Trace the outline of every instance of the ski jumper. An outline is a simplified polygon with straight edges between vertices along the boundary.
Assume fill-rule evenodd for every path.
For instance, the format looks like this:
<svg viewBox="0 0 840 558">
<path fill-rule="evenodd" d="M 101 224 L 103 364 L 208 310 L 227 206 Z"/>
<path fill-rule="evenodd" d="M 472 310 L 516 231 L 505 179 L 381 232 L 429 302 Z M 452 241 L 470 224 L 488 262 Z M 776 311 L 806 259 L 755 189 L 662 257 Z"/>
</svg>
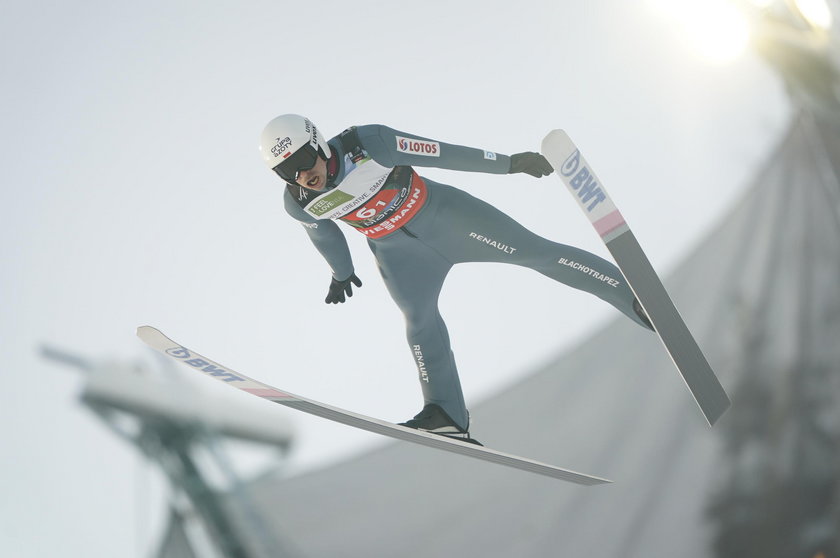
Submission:
<svg viewBox="0 0 840 558">
<path fill-rule="evenodd" d="M 616 265 L 586 251 L 547 240 L 531 232 L 501 211 L 461 190 L 420 177 L 412 167 L 431 167 L 464 171 L 508 174 L 511 159 L 506 155 L 419 137 L 379 125 L 352 127 L 328 141 L 332 154 L 327 164 L 328 180 L 323 192 L 288 183 L 283 202 L 288 213 L 303 224 L 310 239 L 328 263 L 336 280 L 345 280 L 355 272 L 346 240 L 335 220 L 339 220 L 365 234 L 388 291 L 405 316 L 408 343 L 419 374 L 424 401 L 440 405 L 458 425 L 467 430 L 469 419 L 447 330 L 438 308 L 438 300 L 445 277 L 454 264 L 465 262 L 497 262 L 525 266 L 566 285 L 592 294 L 611 304 L 637 323 L 645 325 L 633 309 L 634 296 Z"/>
</svg>

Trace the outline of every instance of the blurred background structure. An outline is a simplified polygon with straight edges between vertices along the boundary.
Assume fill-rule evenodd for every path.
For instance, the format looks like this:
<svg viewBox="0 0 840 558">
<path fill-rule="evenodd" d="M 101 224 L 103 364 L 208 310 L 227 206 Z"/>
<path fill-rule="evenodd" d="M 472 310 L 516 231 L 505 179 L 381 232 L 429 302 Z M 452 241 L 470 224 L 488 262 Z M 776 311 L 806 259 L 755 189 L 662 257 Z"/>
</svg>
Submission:
<svg viewBox="0 0 840 558">
<path fill-rule="evenodd" d="M 281 456 L 290 448 L 293 438 L 290 424 L 277 420 L 277 415 L 248 409 L 210 398 L 193 389 L 182 377 L 183 372 L 168 366 L 155 370 L 140 363 L 95 362 L 53 347 L 44 347 L 41 352 L 45 358 L 74 367 L 84 373 L 85 381 L 79 400 L 120 437 L 131 444 L 162 471 L 168 480 L 170 488 L 168 525 L 162 535 L 157 555 L 161 558 L 217 557 L 242 558 L 280 556 L 287 554 L 281 541 L 254 506 L 251 492 L 244 484 L 222 441 L 226 437 L 258 444 L 279 450 Z M 246 519 L 234 526 L 233 516 Z"/>
<path fill-rule="evenodd" d="M 256 556 L 637 556 L 833 558 L 840 555 L 840 408 L 840 210 L 836 3 L 822 0 L 649 0 L 642 6 L 621 0 L 558 3 L 532 0 L 495 6 L 474 0 L 383 5 L 371 0 L 277 4 L 126 3 L 91 0 L 70 6 L 15 3 L 0 24 L 0 63 L 9 79 L 0 93 L 4 113 L 0 291 L 5 295 L 0 325 L 3 498 L 0 502 L 0 554 L 25 558 L 47 556 Z M 282 112 L 308 113 L 326 133 L 373 121 L 448 141 L 509 153 L 537 147 L 546 130 L 563 126 L 584 150 L 635 231 L 734 403 L 714 429 L 707 428 L 657 340 L 594 302 L 513 268 L 472 266 L 452 272 L 441 299 L 472 405 L 474 435 L 489 446 L 613 479 L 610 487 L 578 487 L 378 437 L 289 412 L 170 369 L 90 361 L 52 348 L 45 354 L 85 371 L 80 407 L 70 396 L 80 382 L 45 362 L 33 347 L 52 342 L 85 354 L 130 354 L 140 350 L 132 331 L 143 322 L 158 325 L 202 352 L 273 385 L 387 420 L 405 420 L 421 406 L 399 320 L 360 238 L 348 238 L 364 288 L 339 309 L 322 307 L 327 271 L 298 228 L 282 211 L 281 188 L 260 163 L 255 140 L 265 121 Z M 542 235 L 598 252 L 598 242 L 570 199 L 541 203 L 565 195 L 557 182 L 427 171 L 427 175 L 487 199 Z M 240 448 L 232 439 L 282 448 L 291 440 L 288 421 L 295 422 L 295 450 L 290 455 Z M 324 355 L 322 335 L 341 330 L 345 352 Z M 728 67 L 690 60 L 686 44 Z M 121 441 L 89 419 L 91 410 Z"/>
</svg>

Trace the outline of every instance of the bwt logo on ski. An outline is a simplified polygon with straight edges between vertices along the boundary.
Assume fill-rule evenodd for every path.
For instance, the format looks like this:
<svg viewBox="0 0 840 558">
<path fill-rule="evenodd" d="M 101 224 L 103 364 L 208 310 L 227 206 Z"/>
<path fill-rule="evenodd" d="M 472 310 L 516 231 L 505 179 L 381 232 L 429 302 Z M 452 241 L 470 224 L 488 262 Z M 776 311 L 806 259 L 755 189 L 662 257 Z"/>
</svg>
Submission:
<svg viewBox="0 0 840 558">
<path fill-rule="evenodd" d="M 602 191 L 590 170 L 585 166 L 580 166 L 581 159 L 579 150 L 578 149 L 566 159 L 560 171 L 562 175 L 569 178 L 569 185 L 576 191 L 581 203 L 590 213 L 601 202 L 606 200 L 606 194 Z"/>
<path fill-rule="evenodd" d="M 419 155 L 436 157 L 440 157 L 440 147 L 438 142 L 429 141 L 406 138 L 397 136 L 397 150 L 401 152 Z"/>
<path fill-rule="evenodd" d="M 175 358 L 180 359 L 185 363 L 192 367 L 197 369 L 210 376 L 216 377 L 222 381 L 228 382 L 239 381 L 245 381 L 245 379 L 236 375 L 225 369 L 217 366 L 201 358 L 191 358 L 194 356 L 185 348 L 181 347 L 166 349 L 166 353 Z"/>
</svg>

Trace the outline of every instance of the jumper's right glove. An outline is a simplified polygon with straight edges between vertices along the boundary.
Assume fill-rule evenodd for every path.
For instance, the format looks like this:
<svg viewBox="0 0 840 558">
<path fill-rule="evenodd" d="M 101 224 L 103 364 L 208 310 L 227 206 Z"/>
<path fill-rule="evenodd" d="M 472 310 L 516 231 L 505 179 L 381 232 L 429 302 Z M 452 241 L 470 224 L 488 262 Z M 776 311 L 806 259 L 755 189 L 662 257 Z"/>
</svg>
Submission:
<svg viewBox="0 0 840 558">
<path fill-rule="evenodd" d="M 511 155 L 510 158 L 511 165 L 510 166 L 509 174 L 520 173 L 525 173 L 538 178 L 549 175 L 555 170 L 542 154 L 533 152 L 525 152 Z"/>
<path fill-rule="evenodd" d="M 353 273 L 350 277 L 342 281 L 339 281 L 333 278 L 329 287 L 329 291 L 325 301 L 328 304 L 345 303 L 345 293 L 348 298 L 353 296 L 351 283 L 356 285 L 357 287 L 361 287 L 362 283 L 358 277 Z"/>
</svg>

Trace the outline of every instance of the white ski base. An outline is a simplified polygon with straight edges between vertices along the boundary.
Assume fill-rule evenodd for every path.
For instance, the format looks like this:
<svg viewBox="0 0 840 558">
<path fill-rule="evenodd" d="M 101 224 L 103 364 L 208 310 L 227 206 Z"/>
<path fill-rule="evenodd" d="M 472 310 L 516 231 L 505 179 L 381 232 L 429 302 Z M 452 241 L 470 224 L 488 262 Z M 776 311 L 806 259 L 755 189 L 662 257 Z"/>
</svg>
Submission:
<svg viewBox="0 0 840 558">
<path fill-rule="evenodd" d="M 730 406 L 730 401 L 719 381 L 673 303 L 662 283 L 623 217 L 576 146 L 563 130 L 553 130 L 542 141 L 542 153 L 554 168 L 555 172 L 576 200 L 614 258 L 623 275 L 654 326 L 658 335 L 711 427 Z"/>
<path fill-rule="evenodd" d="M 610 484 L 609 480 L 560 468 L 533 460 L 501 452 L 485 447 L 401 426 L 301 397 L 257 381 L 213 361 L 175 342 L 151 326 L 140 326 L 137 331 L 138 337 L 152 348 L 209 376 L 251 394 L 288 407 L 363 430 L 430 447 L 582 485 Z"/>
</svg>

